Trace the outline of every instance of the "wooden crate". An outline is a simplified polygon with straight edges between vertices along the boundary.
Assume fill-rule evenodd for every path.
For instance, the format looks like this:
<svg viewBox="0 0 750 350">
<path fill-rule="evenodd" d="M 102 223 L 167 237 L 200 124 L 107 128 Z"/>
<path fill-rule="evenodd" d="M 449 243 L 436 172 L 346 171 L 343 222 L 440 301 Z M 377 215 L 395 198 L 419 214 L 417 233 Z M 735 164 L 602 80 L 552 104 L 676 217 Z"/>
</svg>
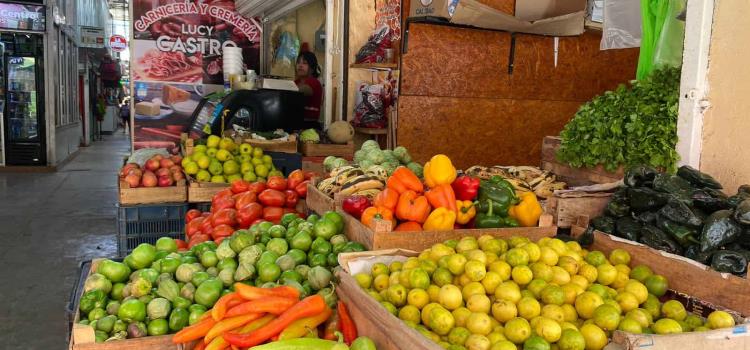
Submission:
<svg viewBox="0 0 750 350">
<path fill-rule="evenodd" d="M 220 191 L 230 187 L 230 185 L 225 183 L 220 183 L 200 182 L 191 180 L 187 189 L 187 199 L 189 203 L 200 203 L 211 202 L 214 195 Z"/>
<path fill-rule="evenodd" d="M 367 227 L 359 220 L 337 208 L 338 212 L 344 217 L 346 235 L 352 240 L 363 244 L 370 250 L 378 250 L 396 248 L 421 251 L 437 243 L 451 239 L 455 239 L 467 236 L 479 237 L 483 235 L 490 235 L 498 237 L 526 236 L 533 240 L 537 240 L 543 237 L 554 237 L 558 230 L 552 223 L 552 216 L 548 214 L 543 214 L 539 221 L 539 227 L 498 228 L 482 229 L 461 229 L 441 231 L 397 232 L 392 230 L 391 223 L 383 220 L 374 220 L 373 227 Z"/>
<path fill-rule="evenodd" d="M 346 144 L 326 144 L 300 143 L 300 149 L 304 156 L 315 157 L 324 157 L 331 156 L 349 158 L 353 157 L 355 151 L 355 147 L 353 141 L 350 141 Z"/>
<path fill-rule="evenodd" d="M 128 183 L 118 177 L 118 195 L 120 205 L 155 204 L 160 203 L 177 203 L 186 202 L 188 198 L 186 180 L 179 180 L 173 186 L 165 187 L 146 187 L 130 188 Z"/>
<path fill-rule="evenodd" d="M 559 179 L 566 182 L 570 186 L 588 185 L 594 183 L 609 183 L 618 181 L 622 179 L 624 174 L 624 170 L 621 166 L 617 171 L 613 172 L 606 171 L 602 165 L 592 168 L 574 168 L 557 160 L 556 153 L 560 147 L 561 141 L 560 137 L 546 136 L 543 140 L 541 160 L 541 169 L 552 171 Z"/>
<path fill-rule="evenodd" d="M 611 199 L 612 193 L 606 192 L 597 192 L 593 193 L 583 192 L 567 192 L 560 194 L 557 193 L 546 200 L 546 211 L 552 215 L 554 224 L 560 228 L 569 228 L 575 224 L 579 216 L 584 215 L 590 217 L 597 217 L 602 213 Z"/>
<path fill-rule="evenodd" d="M 325 168 L 322 163 L 322 159 L 321 161 L 306 160 L 310 158 L 303 158 L 302 165 L 302 170 L 306 172 L 312 172 L 320 175 L 321 176 L 327 176 L 328 173 L 325 170 Z"/>
<path fill-rule="evenodd" d="M 599 250 L 607 254 L 613 250 L 619 248 L 628 251 L 631 256 L 631 265 L 635 266 L 641 264 L 649 265 L 656 274 L 664 275 L 669 282 L 670 289 L 677 290 L 727 309 L 735 310 L 744 316 L 750 316 L 750 279 L 729 274 L 713 271 L 710 267 L 688 258 L 654 249 L 645 245 L 601 232 L 595 231 L 593 244 L 588 250 Z M 570 231 L 573 236 L 577 236 L 583 233 L 588 223 L 588 218 L 582 216 Z"/>
<path fill-rule="evenodd" d="M 297 153 L 297 143 L 298 139 L 296 134 L 290 134 L 288 141 L 261 140 L 246 138 L 241 139 L 242 143 L 247 143 L 255 147 L 259 147 L 266 152 L 296 153 Z"/>
<path fill-rule="evenodd" d="M 334 198 L 329 197 L 328 195 L 317 189 L 317 185 L 321 179 L 317 178 L 313 178 L 313 180 L 308 183 L 308 187 L 306 199 L 308 209 L 318 214 L 322 214 L 328 211 L 334 211 L 337 206 Z"/>
<path fill-rule="evenodd" d="M 95 334 L 94 330 L 91 326 L 79 324 L 80 316 L 78 309 L 78 300 L 76 300 L 76 311 L 70 338 L 69 343 L 69 350 L 136 350 L 140 349 L 159 350 L 184 350 L 184 346 L 180 344 L 179 345 L 171 343 L 172 335 L 156 336 L 150 336 L 134 339 L 130 339 L 100 343 L 95 343 Z M 104 259 L 94 259 L 91 264 L 90 273 L 96 270 L 99 263 Z"/>
</svg>

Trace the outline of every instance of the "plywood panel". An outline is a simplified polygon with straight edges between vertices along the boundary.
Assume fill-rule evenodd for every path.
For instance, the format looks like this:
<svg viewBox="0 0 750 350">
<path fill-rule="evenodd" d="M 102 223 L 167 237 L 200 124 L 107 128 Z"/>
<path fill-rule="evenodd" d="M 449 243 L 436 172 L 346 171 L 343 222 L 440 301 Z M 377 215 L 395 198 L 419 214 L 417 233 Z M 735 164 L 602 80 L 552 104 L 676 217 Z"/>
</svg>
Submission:
<svg viewBox="0 0 750 350">
<path fill-rule="evenodd" d="M 638 56 L 638 49 L 612 50 L 599 51 L 599 43 L 601 39 L 601 32 L 589 31 L 578 37 L 559 37 L 557 66 L 555 66 L 554 37 L 517 34 L 513 74 L 511 78 L 512 90 L 512 98 L 521 99 L 538 99 L 587 101 L 602 92 L 616 88 L 620 84 L 634 79 Z"/>
<path fill-rule="evenodd" d="M 408 43 L 408 49 L 402 58 L 401 95 L 484 97 L 507 97 L 510 93 L 509 77 L 507 73 L 510 37 L 508 33 L 423 24 L 410 24 Z"/>
<path fill-rule="evenodd" d="M 375 28 L 375 0 L 360 0 L 358 1 L 349 1 L 349 36 L 348 61 L 350 64 L 355 62 L 355 56 L 360 49 L 365 43 Z M 345 112 L 348 121 L 352 119 L 355 100 L 355 94 L 359 81 L 372 81 L 372 73 L 365 70 L 344 68 L 348 69 L 347 94 L 347 109 Z"/>
<path fill-rule="evenodd" d="M 408 148 L 415 159 L 420 162 L 426 161 L 434 154 L 443 153 L 451 157 L 457 167 L 465 169 L 473 165 L 539 165 L 540 159 L 542 138 L 547 135 L 556 135 L 573 115 L 581 102 L 471 98 L 424 97 L 418 96 L 401 96 L 399 104 L 399 115 L 398 136 L 399 144 Z"/>
</svg>

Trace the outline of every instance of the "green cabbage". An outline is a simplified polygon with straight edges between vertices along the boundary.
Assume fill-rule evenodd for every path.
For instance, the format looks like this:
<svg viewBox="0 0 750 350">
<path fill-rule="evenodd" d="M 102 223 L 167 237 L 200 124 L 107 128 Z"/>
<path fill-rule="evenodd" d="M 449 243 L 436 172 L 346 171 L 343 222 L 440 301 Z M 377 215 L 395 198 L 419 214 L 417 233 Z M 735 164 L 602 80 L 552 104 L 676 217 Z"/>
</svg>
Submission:
<svg viewBox="0 0 750 350">
<path fill-rule="evenodd" d="M 368 160 L 374 164 L 382 164 L 386 159 L 385 154 L 383 151 L 378 149 L 375 149 L 368 152 L 366 160 Z"/>
<path fill-rule="evenodd" d="M 377 141 L 373 140 L 368 140 L 364 142 L 361 147 L 361 150 L 365 150 L 367 151 L 375 149 L 380 149 L 380 147 Z"/>
<path fill-rule="evenodd" d="M 300 134 L 300 140 L 305 143 L 319 143 L 320 141 L 320 136 L 316 130 L 314 129 L 309 129 L 302 131 Z"/>
<path fill-rule="evenodd" d="M 408 168 L 416 175 L 420 178 L 424 177 L 423 176 L 423 166 L 418 163 L 414 162 L 410 162 L 412 163 L 407 164 L 407 168 Z"/>
<path fill-rule="evenodd" d="M 411 157 L 406 148 L 402 146 L 397 146 L 393 151 L 394 154 L 399 161 L 404 164 L 408 164 L 412 162 Z"/>
</svg>

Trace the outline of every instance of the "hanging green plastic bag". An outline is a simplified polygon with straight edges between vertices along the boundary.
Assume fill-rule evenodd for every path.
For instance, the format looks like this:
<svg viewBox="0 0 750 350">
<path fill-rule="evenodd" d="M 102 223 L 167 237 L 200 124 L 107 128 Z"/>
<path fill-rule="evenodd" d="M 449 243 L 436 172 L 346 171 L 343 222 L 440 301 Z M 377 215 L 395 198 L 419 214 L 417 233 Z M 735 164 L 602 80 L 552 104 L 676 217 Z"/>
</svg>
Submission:
<svg viewBox="0 0 750 350">
<path fill-rule="evenodd" d="M 649 75 L 656 67 L 664 65 L 675 66 L 680 66 L 682 61 L 683 44 L 685 32 L 685 22 L 679 18 L 686 7 L 686 0 L 641 0 L 642 24 L 642 31 L 641 46 L 637 71 L 637 79 L 641 79 Z"/>
</svg>

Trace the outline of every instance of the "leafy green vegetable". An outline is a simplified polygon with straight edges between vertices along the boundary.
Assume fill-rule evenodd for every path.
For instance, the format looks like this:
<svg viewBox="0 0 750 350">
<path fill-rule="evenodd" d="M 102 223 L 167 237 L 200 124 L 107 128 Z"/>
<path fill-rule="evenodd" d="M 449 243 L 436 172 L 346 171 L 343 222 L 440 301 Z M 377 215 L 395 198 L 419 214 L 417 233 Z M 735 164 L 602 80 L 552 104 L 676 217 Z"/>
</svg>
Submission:
<svg viewBox="0 0 750 350">
<path fill-rule="evenodd" d="M 601 164 L 608 170 L 613 171 L 621 165 L 629 166 L 645 164 L 674 171 L 678 156 L 675 147 L 677 141 L 676 126 L 678 113 L 680 68 L 666 67 L 654 71 L 647 79 L 632 82 L 631 88 L 621 85 L 614 91 L 608 91 L 582 106 L 561 133 L 562 143 L 557 155 L 558 159 L 575 167 L 592 167 Z"/>
</svg>

